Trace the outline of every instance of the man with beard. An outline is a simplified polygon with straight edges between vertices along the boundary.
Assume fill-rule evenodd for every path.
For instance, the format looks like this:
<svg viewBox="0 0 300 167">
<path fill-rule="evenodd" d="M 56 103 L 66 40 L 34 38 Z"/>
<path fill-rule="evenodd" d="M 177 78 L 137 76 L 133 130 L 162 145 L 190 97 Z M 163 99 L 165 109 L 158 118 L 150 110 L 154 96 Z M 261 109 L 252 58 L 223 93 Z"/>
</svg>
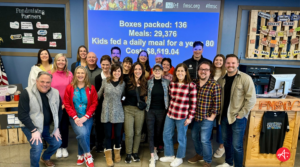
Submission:
<svg viewBox="0 0 300 167">
<path fill-rule="evenodd" d="M 221 105 L 221 88 L 219 84 L 211 77 L 211 71 L 212 71 L 210 62 L 204 61 L 198 66 L 197 71 L 199 80 L 197 80 L 197 105 L 194 124 L 192 130 L 192 138 L 194 143 L 195 149 L 197 154 L 192 158 L 187 161 L 190 163 L 195 163 L 199 161 L 204 161 L 204 167 L 211 167 L 212 157 L 213 152 L 212 151 L 212 147 L 211 143 L 210 138 L 212 131 L 215 117 L 219 114 Z"/>
<path fill-rule="evenodd" d="M 121 54 L 121 49 L 120 48 L 115 46 L 116 47 L 112 47 L 111 50 L 112 64 L 114 64 L 119 63 L 122 67 L 122 62 L 120 62 Z"/>
</svg>

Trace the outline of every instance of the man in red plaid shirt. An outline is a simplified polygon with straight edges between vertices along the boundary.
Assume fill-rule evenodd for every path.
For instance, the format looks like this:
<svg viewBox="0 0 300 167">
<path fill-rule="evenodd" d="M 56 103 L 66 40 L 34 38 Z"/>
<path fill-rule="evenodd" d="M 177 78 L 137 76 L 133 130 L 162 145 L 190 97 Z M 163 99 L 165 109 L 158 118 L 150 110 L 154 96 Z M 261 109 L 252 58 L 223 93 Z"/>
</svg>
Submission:
<svg viewBox="0 0 300 167">
<path fill-rule="evenodd" d="M 197 72 L 199 80 L 197 82 L 197 106 L 195 116 L 195 120 L 194 125 L 192 131 L 192 138 L 194 143 L 195 149 L 197 154 L 192 158 L 187 161 L 190 163 L 195 163 L 199 161 L 204 160 L 204 167 L 211 167 L 212 157 L 212 148 L 210 138 L 212 132 L 214 120 L 219 113 L 220 108 L 221 104 L 221 88 L 219 84 L 211 77 L 211 62 L 203 62 L 197 67 Z"/>
</svg>

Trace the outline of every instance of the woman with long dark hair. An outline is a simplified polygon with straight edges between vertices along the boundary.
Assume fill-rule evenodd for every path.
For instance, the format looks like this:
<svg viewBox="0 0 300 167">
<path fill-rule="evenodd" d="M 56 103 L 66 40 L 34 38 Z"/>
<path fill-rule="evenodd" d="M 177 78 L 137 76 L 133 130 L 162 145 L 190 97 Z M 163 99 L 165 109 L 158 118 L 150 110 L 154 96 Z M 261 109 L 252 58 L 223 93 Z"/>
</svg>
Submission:
<svg viewBox="0 0 300 167">
<path fill-rule="evenodd" d="M 131 163 L 131 159 L 136 162 L 139 162 L 140 160 L 138 153 L 141 137 L 141 133 L 144 121 L 145 114 L 143 110 L 137 107 L 138 102 L 137 98 L 138 98 L 145 103 L 145 97 L 147 94 L 147 81 L 145 77 L 145 71 L 142 64 L 138 62 L 133 64 L 129 73 L 129 77 L 125 81 L 126 85 L 125 94 L 126 99 L 123 103 L 124 108 L 125 120 L 124 125 L 125 133 L 126 139 L 125 137 L 126 153 L 127 155 L 125 161 L 127 163 Z"/>
<path fill-rule="evenodd" d="M 187 143 L 186 133 L 189 125 L 194 117 L 196 107 L 197 97 L 197 93 L 196 84 L 192 82 L 189 74 L 188 67 L 183 63 L 178 64 L 174 71 L 173 80 L 169 86 L 170 104 L 166 118 L 164 126 L 163 136 L 164 146 L 164 151 L 165 157 L 160 158 L 160 161 L 165 162 L 171 162 L 170 166 L 178 166 L 183 163 L 183 158 L 185 157 L 186 149 L 186 141 Z M 175 157 L 172 138 L 174 134 L 175 125 L 177 129 L 177 137 L 179 145 L 176 157 Z"/>
<path fill-rule="evenodd" d="M 37 57 L 38 59 L 36 64 L 32 66 L 29 74 L 28 83 L 28 87 L 30 87 L 34 84 L 36 83 L 36 79 L 38 74 L 40 71 L 44 71 L 46 72 L 52 69 L 53 67 L 52 63 L 52 59 L 50 53 L 47 49 L 40 49 Z"/>
<path fill-rule="evenodd" d="M 71 67 L 71 71 L 74 75 L 74 72 L 76 68 L 76 67 L 81 66 L 86 67 L 87 65 L 86 59 L 88 52 L 88 50 L 86 46 L 83 45 L 79 46 L 79 47 L 77 51 L 77 61 L 72 64 Z"/>
<path fill-rule="evenodd" d="M 103 80 L 101 88 L 98 92 L 98 99 L 105 93 L 104 101 L 103 101 L 101 117 L 101 121 L 104 125 L 105 135 L 105 140 L 106 144 L 104 152 L 105 153 L 106 161 L 108 166 L 113 166 L 114 164 L 112 158 L 112 127 L 114 127 L 114 145 L 113 149 L 114 155 L 114 162 L 121 162 L 120 150 L 121 152 L 121 134 L 124 121 L 124 113 L 122 105 L 121 100 L 122 95 L 125 88 L 125 84 L 123 81 L 122 67 L 118 64 L 112 64 L 110 72 L 110 77 Z"/>
<path fill-rule="evenodd" d="M 148 79 L 150 75 L 151 68 L 150 67 L 149 60 L 149 56 L 147 51 L 143 50 L 138 54 L 137 62 L 141 63 L 143 67 L 143 68 L 145 71 L 145 78 Z"/>
</svg>

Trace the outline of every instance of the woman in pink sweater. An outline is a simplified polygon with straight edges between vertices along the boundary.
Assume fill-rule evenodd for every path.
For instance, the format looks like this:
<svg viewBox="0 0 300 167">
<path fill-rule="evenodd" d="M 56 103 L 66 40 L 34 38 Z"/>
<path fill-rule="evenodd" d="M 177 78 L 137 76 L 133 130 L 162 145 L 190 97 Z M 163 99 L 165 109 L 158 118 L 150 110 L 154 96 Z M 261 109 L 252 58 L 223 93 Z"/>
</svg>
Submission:
<svg viewBox="0 0 300 167">
<path fill-rule="evenodd" d="M 60 53 L 55 56 L 53 68 L 52 70 L 47 72 L 52 73 L 53 79 L 52 77 L 51 87 L 52 87 L 58 90 L 60 95 L 61 99 L 64 99 L 64 96 L 66 88 L 71 82 L 73 78 L 73 76 L 71 72 L 67 69 L 68 65 L 67 59 L 65 55 Z M 68 145 L 69 123 L 69 117 L 65 109 L 64 104 L 62 105 L 63 113 L 62 119 L 59 126 L 59 131 L 60 129 L 62 139 L 62 143 L 61 147 L 57 150 L 56 157 L 59 158 L 64 157 L 68 157 L 68 153 L 67 149 Z"/>
</svg>

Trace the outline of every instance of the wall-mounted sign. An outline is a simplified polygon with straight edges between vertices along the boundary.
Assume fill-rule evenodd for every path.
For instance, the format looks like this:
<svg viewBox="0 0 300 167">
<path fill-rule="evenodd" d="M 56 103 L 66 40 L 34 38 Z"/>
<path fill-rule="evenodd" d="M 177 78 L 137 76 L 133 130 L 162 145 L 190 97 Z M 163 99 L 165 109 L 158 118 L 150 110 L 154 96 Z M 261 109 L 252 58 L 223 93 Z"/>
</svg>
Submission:
<svg viewBox="0 0 300 167">
<path fill-rule="evenodd" d="M 255 39 L 251 39 L 250 42 L 250 44 L 254 44 L 255 43 Z"/>
<path fill-rule="evenodd" d="M 269 35 L 269 36 L 274 37 L 276 37 L 276 31 L 274 30 L 270 30 Z"/>
<path fill-rule="evenodd" d="M 300 15 L 293 14 L 291 17 L 292 22 L 293 21 L 297 21 L 300 20 Z"/>
<path fill-rule="evenodd" d="M 254 55 L 255 53 L 258 57 L 260 55 L 259 52 L 259 50 L 255 49 L 253 53 Z"/>
<path fill-rule="evenodd" d="M 271 57 L 276 58 L 278 57 L 278 52 L 274 51 L 273 51 L 271 55 Z"/>
<path fill-rule="evenodd" d="M 280 41 L 280 44 L 286 44 L 287 42 L 287 40 L 284 40 Z"/>
<path fill-rule="evenodd" d="M 14 34 L 16 35 L 12 35 L 10 36 L 11 40 L 13 40 L 22 39 L 22 35 L 20 34 Z"/>
<path fill-rule="evenodd" d="M 296 31 L 300 31 L 300 27 L 298 27 L 294 30 Z"/>
<path fill-rule="evenodd" d="M 269 55 L 270 53 L 271 52 L 265 51 L 261 51 L 261 55 Z"/>
<path fill-rule="evenodd" d="M 287 52 L 285 51 L 286 52 L 281 52 L 280 55 L 282 57 L 287 57 Z"/>
<path fill-rule="evenodd" d="M 266 39 L 266 41 L 262 40 L 261 43 L 261 45 L 266 46 L 268 46 L 268 42 L 269 43 Z"/>
<path fill-rule="evenodd" d="M 293 52 L 294 56 L 300 54 L 300 50 L 296 50 Z"/>
<path fill-rule="evenodd" d="M 283 22 L 283 26 L 294 26 L 294 22 Z"/>
<path fill-rule="evenodd" d="M 47 35 L 47 30 L 38 30 L 37 34 L 40 35 Z"/>
<path fill-rule="evenodd" d="M 267 25 L 270 26 L 280 26 L 281 24 L 281 22 L 268 22 Z"/>
<path fill-rule="evenodd" d="M 263 12 L 258 12 L 258 16 L 259 16 L 266 19 L 274 18 L 277 16 L 275 14 L 271 15 Z"/>
<path fill-rule="evenodd" d="M 284 35 L 284 31 L 281 31 L 277 32 L 277 37 L 283 37 Z"/>
<path fill-rule="evenodd" d="M 262 33 L 260 34 L 267 35 L 268 35 L 269 29 L 267 29 L 259 31 Z"/>
<path fill-rule="evenodd" d="M 286 21 L 290 20 L 290 15 L 281 15 L 277 17 L 277 21 Z"/>
</svg>

